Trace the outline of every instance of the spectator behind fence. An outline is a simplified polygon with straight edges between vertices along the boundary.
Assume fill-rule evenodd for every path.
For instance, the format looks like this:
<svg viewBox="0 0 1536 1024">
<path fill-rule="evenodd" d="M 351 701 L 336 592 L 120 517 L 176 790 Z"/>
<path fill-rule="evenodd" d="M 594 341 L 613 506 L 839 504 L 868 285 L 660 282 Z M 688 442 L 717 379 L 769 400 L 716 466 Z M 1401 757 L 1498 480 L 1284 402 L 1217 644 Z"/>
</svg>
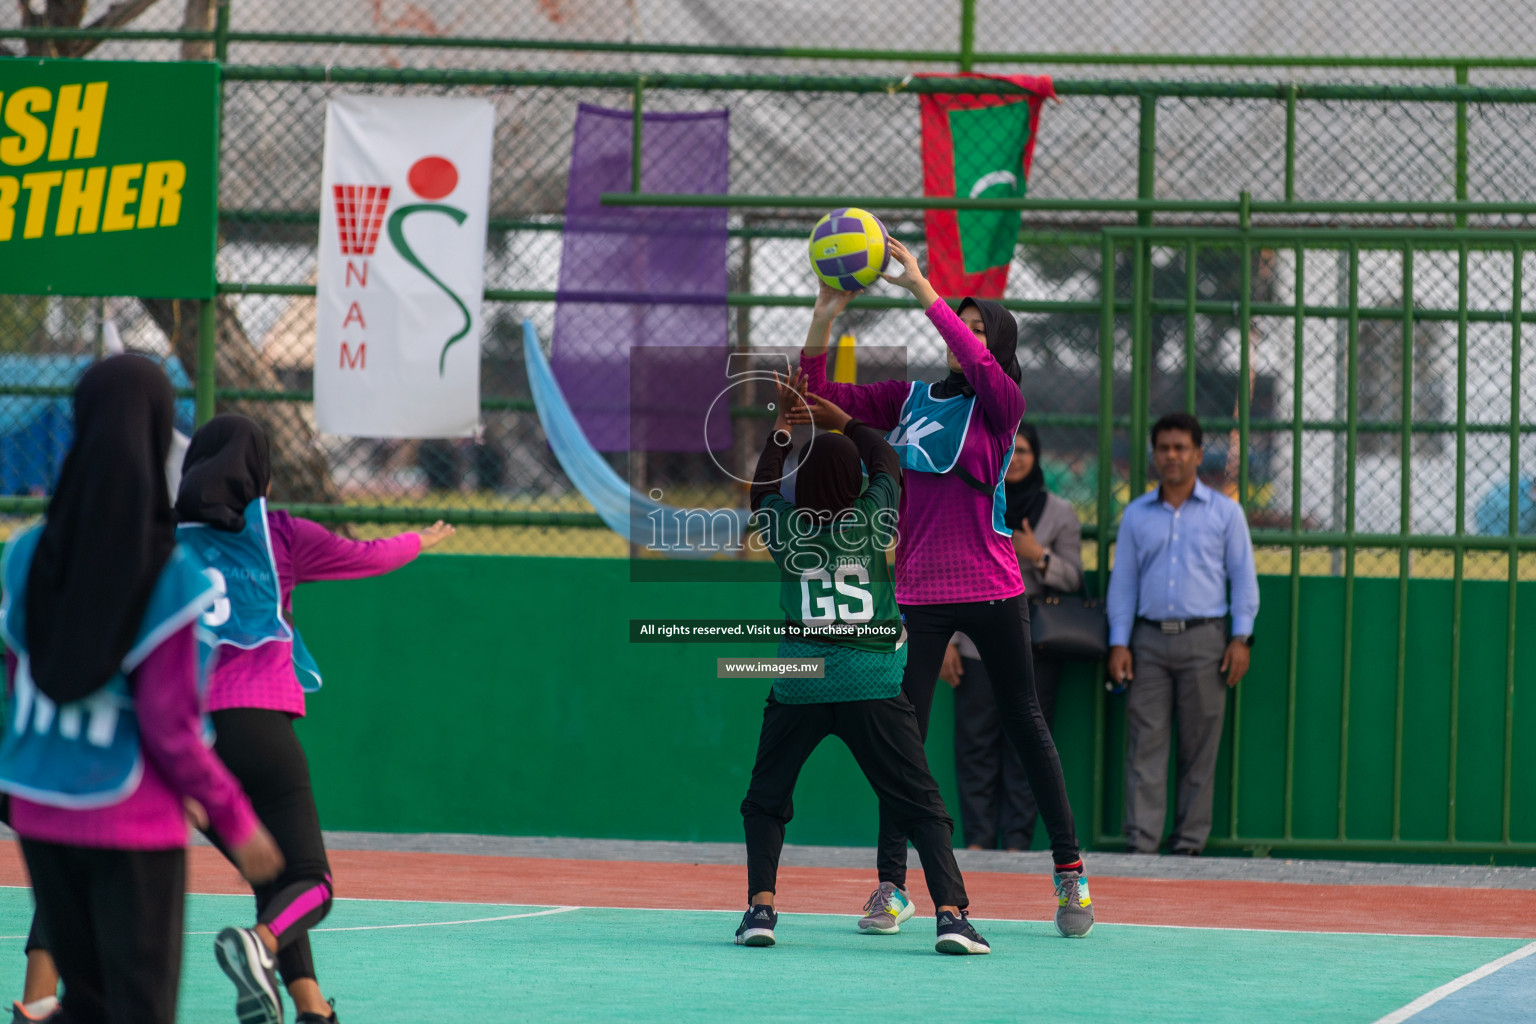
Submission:
<svg viewBox="0 0 1536 1024">
<path fill-rule="evenodd" d="M 1019 756 L 1003 734 L 990 682 L 974 643 L 963 633 L 953 635 L 939 676 L 955 690 L 955 754 L 962 826 L 966 845 L 973 849 L 995 849 L 1000 835 L 1003 847 L 1013 851 L 1030 848 L 1038 810 Z M 1082 583 L 1081 527 L 1072 504 L 1046 490 L 1036 429 L 1028 423 L 1020 425 L 1013 443 L 1013 454 L 1005 475 L 1006 507 L 1003 520 L 1009 528 L 1028 596 L 1037 596 L 1049 590 L 1075 592 Z M 1047 725 L 1052 724 L 1062 661 L 1034 654 L 1035 687 Z"/>
<path fill-rule="evenodd" d="M 1227 689 L 1236 686 L 1248 670 L 1253 629 L 1259 602 L 1253 549 L 1241 506 L 1198 480 L 1203 432 L 1196 418 L 1183 412 L 1163 416 L 1152 428 L 1153 459 L 1162 485 L 1137 498 L 1126 507 L 1119 531 L 1107 601 L 1110 626 L 1109 678 L 1128 682 L 1125 833 L 1128 852 L 1155 853 L 1166 818 L 1166 778 L 1172 722 L 1176 714 L 1179 737 L 1176 817 L 1167 848 L 1172 854 L 1199 855 L 1208 839 L 1212 821 L 1214 771 L 1223 725 Z M 1230 609 L 1232 636 L 1228 642 L 1225 624 Z"/>
</svg>

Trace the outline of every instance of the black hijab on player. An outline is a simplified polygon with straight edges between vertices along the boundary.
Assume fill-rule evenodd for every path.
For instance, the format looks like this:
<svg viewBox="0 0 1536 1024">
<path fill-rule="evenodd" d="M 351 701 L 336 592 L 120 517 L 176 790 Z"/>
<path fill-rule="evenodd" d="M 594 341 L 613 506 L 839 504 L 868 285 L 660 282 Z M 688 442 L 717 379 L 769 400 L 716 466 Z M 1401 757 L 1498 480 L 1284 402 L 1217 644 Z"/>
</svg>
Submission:
<svg viewBox="0 0 1536 1024">
<path fill-rule="evenodd" d="M 176 501 L 176 513 L 181 522 L 200 522 L 228 532 L 238 532 L 245 527 L 244 511 L 250 503 L 266 494 L 271 475 L 269 442 L 261 426 L 247 417 L 236 414 L 222 414 L 211 419 L 193 435 L 183 462 L 183 474 Z"/>
<path fill-rule="evenodd" d="M 174 521 L 164 470 L 174 427 L 174 391 L 159 365 L 138 355 L 118 355 L 92 366 L 80 379 L 74 394 L 75 439 L 66 457 L 28 575 L 25 629 L 32 676 L 41 692 L 62 704 L 93 694 L 115 674 L 133 644 L 151 593 L 175 546 Z"/>
<path fill-rule="evenodd" d="M 801 449 L 795 480 L 795 502 L 797 507 L 821 514 L 831 515 L 851 507 L 862 492 L 863 484 L 862 464 L 857 447 L 852 440 L 840 433 L 819 432 Z"/>
<path fill-rule="evenodd" d="M 1045 506 L 1048 493 L 1045 486 L 1037 431 L 1032 424 L 1025 423 L 1020 425 L 1018 434 L 1027 441 L 1035 456 L 1031 471 L 1017 483 L 1005 481 L 1006 508 L 1004 514 L 1005 525 L 1012 529 L 1018 529 L 1022 520 L 1027 520 L 1032 530 L 1037 527 Z"/>
<path fill-rule="evenodd" d="M 963 312 L 969 306 L 974 306 L 980 312 L 985 330 L 987 347 L 999 365 L 1016 383 L 1021 381 L 1021 371 L 1017 356 L 1017 321 L 1000 303 L 992 300 L 967 297 L 960 302 L 959 311 Z M 975 392 L 961 371 L 951 370 L 945 379 L 933 385 L 931 392 L 935 398 L 947 398 L 959 395 L 972 396 Z"/>
</svg>

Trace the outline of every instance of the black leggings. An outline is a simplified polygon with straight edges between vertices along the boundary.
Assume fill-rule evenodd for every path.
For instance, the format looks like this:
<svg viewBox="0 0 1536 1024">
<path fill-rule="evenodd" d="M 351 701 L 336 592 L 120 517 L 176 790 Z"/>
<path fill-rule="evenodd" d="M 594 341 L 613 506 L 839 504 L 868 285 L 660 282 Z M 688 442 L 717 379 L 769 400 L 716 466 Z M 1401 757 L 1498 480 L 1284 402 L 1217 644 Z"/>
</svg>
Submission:
<svg viewBox="0 0 1536 1024">
<path fill-rule="evenodd" d="M 63 1018 L 75 1024 L 174 1024 L 184 928 L 185 850 L 128 850 L 84 848 L 22 839 L 21 844 L 36 901 L 36 918 L 46 930 L 48 948 L 64 983 Z"/>
<path fill-rule="evenodd" d="M 994 601 L 900 606 L 908 635 L 908 657 L 902 688 L 916 711 L 921 734 L 925 738 L 938 674 L 951 635 L 958 630 L 967 634 L 975 644 L 990 678 L 1003 731 L 1019 754 L 1049 836 L 1055 863 L 1063 866 L 1078 862 L 1080 853 L 1058 753 L 1035 690 L 1028 606 L 1023 594 L 1013 598 Z M 907 838 L 893 814 L 881 804 L 878 861 L 879 879 L 905 887 Z"/>
<path fill-rule="evenodd" d="M 243 708 L 215 711 L 211 715 L 217 736 L 214 751 L 244 788 L 258 818 L 273 836 L 284 857 L 285 867 L 275 880 L 253 887 L 259 924 L 265 924 L 278 939 L 278 964 L 285 984 L 316 977 L 307 931 L 324 918 L 332 906 L 333 884 L 312 792 L 307 759 L 287 713 L 272 710 Z M 228 857 L 231 851 L 211 830 L 204 834 Z"/>
<path fill-rule="evenodd" d="M 809 756 L 829 734 L 841 737 L 891 816 L 910 834 L 921 859 L 934 906 L 969 906 L 953 850 L 953 826 L 928 766 L 913 709 L 907 699 L 899 694 L 893 698 L 819 704 L 780 704 L 770 696 L 765 709 L 757 754 L 748 792 L 741 806 L 747 847 L 749 901 L 757 892 L 776 892 L 777 869 L 785 838 L 785 827 L 793 815 L 792 796 L 799 774 Z"/>
</svg>

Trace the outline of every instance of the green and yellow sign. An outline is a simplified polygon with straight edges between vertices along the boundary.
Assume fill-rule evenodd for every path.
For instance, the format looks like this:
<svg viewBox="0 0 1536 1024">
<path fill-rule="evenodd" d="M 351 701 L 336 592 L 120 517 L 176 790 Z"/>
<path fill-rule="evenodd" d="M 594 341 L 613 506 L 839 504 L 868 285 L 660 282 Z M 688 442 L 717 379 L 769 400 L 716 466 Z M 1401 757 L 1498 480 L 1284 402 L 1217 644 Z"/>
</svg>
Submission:
<svg viewBox="0 0 1536 1024">
<path fill-rule="evenodd" d="M 126 295 L 165 298 L 206 298 L 214 295 L 217 69 L 213 64 L 0 59 L 0 293 Z"/>
</svg>

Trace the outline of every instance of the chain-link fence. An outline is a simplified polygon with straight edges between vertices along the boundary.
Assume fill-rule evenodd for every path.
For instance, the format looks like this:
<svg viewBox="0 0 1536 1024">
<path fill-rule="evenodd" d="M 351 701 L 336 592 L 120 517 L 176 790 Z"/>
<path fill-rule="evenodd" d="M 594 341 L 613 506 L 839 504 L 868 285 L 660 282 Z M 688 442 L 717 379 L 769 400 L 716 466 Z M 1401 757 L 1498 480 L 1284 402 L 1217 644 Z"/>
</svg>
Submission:
<svg viewBox="0 0 1536 1024">
<path fill-rule="evenodd" d="M 807 0 L 763 0 L 753 3 L 701 3 L 690 0 L 514 0 L 478 5 L 460 0 L 236 0 L 230 11 L 231 59 L 240 63 L 423 67 L 514 67 L 733 72 L 745 56 L 760 61 L 765 70 L 826 74 L 817 61 L 860 61 L 874 70 L 906 69 L 918 62 L 953 68 L 963 52 L 982 69 L 1014 67 L 1022 56 L 1075 64 L 1089 77 L 1111 65 L 1137 77 L 1233 75 L 1220 64 L 1245 58 L 1312 59 L 1313 69 L 1290 64 L 1283 76 L 1449 81 L 1448 72 L 1413 67 L 1415 58 L 1474 58 L 1488 63 L 1488 83 L 1501 77 L 1496 62 L 1530 60 L 1526 41 L 1536 29 L 1536 14 L 1524 5 L 1482 0 L 1448 6 L 1401 0 L 1307 7 L 1269 3 L 1156 3 L 1026 4 L 1008 0 L 851 0 L 833 5 Z M 164 32 L 212 28 L 213 3 L 25 0 L 0 14 L 0 27 L 68 23 Z M 183 40 L 108 41 L 101 52 L 114 58 L 175 59 Z M 520 41 L 522 50 L 465 45 L 461 39 Z"/>
<path fill-rule="evenodd" d="M 1366 248 L 1355 261 L 1357 324 L 1350 329 L 1348 255 L 1335 245 L 1240 244 L 1233 205 L 1244 191 L 1256 202 L 1518 202 L 1534 194 L 1536 92 L 1368 85 L 1280 87 L 1063 78 L 1041 121 L 1029 196 L 1060 205 L 1025 210 L 1006 297 L 1019 315 L 1029 414 L 1041 424 L 1049 482 L 1076 504 L 1091 531 L 1147 479 L 1140 441 L 1146 415 L 1187 405 L 1212 423 L 1209 471 L 1244 492 L 1255 530 L 1315 532 L 1330 539 L 1308 550 L 1305 571 L 1341 571 L 1340 532 L 1507 536 L 1510 506 L 1520 534 L 1536 533 L 1536 486 L 1526 441 L 1532 383 L 1511 370 L 1511 255 L 1474 248 L 1460 274 L 1456 248 L 1421 248 L 1405 291 L 1401 251 Z M 824 25 L 775 5 L 697 5 L 498 4 L 505 21 L 455 5 L 337 4 L 322 15 L 307 5 L 249 0 L 230 13 L 235 32 L 331 32 L 333 42 L 232 42 L 223 102 L 217 368 L 219 408 L 243 410 L 268 424 L 278 462 L 274 496 L 367 534 L 444 512 L 464 525 L 451 550 L 623 556 L 626 544 L 600 524 L 553 458 L 533 408 L 523 363 L 522 320 L 551 345 L 562 251 L 563 211 L 577 104 L 628 110 L 636 95 L 633 69 L 658 56 L 348 43 L 343 32 L 729 44 L 745 40 L 947 51 L 960 30 L 960 5 L 943 4 L 880 37 L 893 12 L 859 26 L 855 4 Z M 316 255 L 325 100 L 338 93 L 485 96 L 497 109 L 482 374 L 483 434 L 472 441 L 400 442 L 318 436 L 311 411 Z M 730 190 L 741 195 L 911 197 L 923 191 L 917 86 L 904 76 L 845 80 L 649 74 L 645 111 L 730 110 Z M 198 304 L 128 298 L 0 297 L 0 426 L 6 433 L 0 485 L 8 495 L 45 494 L 68 437 L 67 389 L 113 326 L 130 348 L 159 354 L 188 395 L 198 356 Z M 729 214 L 727 342 L 734 347 L 797 346 L 804 336 L 812 287 L 803 244 L 818 210 L 768 202 Z M 919 377 L 942 373 L 943 346 L 917 310 L 880 296 L 855 305 L 844 324 L 863 352 L 899 349 Z M 1451 227 L 1455 212 L 1374 206 L 1314 213 L 1295 206 L 1254 213 L 1254 224 Z M 700 491 L 697 458 L 648 459 L 644 483 L 693 490 L 707 504 L 740 504 L 744 495 L 721 483 Z M 1115 267 L 1105 268 L 1102 232 L 1140 224 L 1231 232 L 1218 244 L 1150 238 L 1113 247 Z M 974 11 L 978 51 L 1023 46 L 1022 15 L 982 1 Z M 1101 297 L 1107 268 L 1117 282 L 1109 409 L 1103 406 Z M 177 58 L 181 42 L 111 39 L 90 55 Z M 922 216 L 893 198 L 880 205 L 894 234 L 922 249 Z M 1462 211 L 1473 228 L 1520 228 L 1521 213 Z M 1305 360 L 1297 361 L 1290 305 L 1305 294 Z M 1500 556 L 1466 552 L 1468 575 L 1501 576 Z M 176 28 L 178 14 L 156 4 L 132 28 Z M 1398 573 L 1398 553 L 1357 558 L 1356 571 Z M 724 57 L 687 57 L 687 69 L 743 70 Z M 1417 310 L 1405 359 L 1400 323 L 1405 294 Z M 1116 424 L 1106 493 L 1100 425 Z M 1229 444 L 1227 426 L 1245 402 L 1251 430 Z M 1495 9 L 1500 47 L 1522 14 Z M 1415 573 L 1449 572 L 1440 555 L 1420 553 Z M 1175 33 L 1144 48 L 1184 53 Z M 759 426 L 743 408 L 736 431 L 754 436 Z M 1472 314 L 1462 328 L 1456 315 L 1461 290 Z M 387 65 L 364 73 L 342 66 L 363 60 Z M 1168 201 L 1167 209 L 1135 208 L 1137 198 Z M 313 66 L 272 68 L 280 56 Z M 1504 53 L 1481 39 L 1477 54 Z"/>
</svg>

